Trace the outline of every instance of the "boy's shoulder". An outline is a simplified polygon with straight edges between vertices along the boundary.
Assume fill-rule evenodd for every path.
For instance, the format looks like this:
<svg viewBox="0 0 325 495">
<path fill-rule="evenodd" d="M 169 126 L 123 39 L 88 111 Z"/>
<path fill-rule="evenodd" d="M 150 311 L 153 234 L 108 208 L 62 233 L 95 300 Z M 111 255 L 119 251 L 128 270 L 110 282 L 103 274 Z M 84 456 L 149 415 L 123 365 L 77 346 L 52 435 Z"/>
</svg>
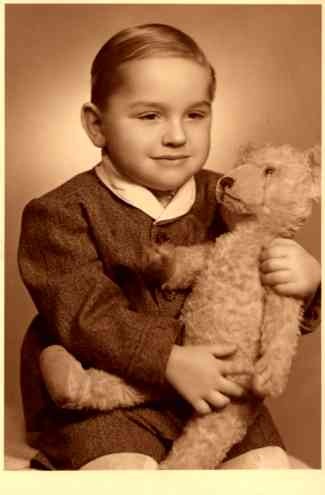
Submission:
<svg viewBox="0 0 325 495">
<path fill-rule="evenodd" d="M 65 182 L 42 195 L 33 201 L 36 201 L 42 203 L 67 203 L 73 202 L 81 198 L 93 197 L 97 189 L 100 190 L 100 185 L 95 172 L 95 166 L 85 171 L 77 174 L 69 179 Z"/>
</svg>

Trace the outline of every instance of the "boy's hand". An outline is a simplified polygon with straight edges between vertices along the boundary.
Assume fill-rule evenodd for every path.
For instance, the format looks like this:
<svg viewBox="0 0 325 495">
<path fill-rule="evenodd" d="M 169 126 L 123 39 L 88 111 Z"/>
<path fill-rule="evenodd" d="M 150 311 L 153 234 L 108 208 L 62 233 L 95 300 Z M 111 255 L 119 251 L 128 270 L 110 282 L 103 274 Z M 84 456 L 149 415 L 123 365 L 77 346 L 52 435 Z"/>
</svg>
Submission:
<svg viewBox="0 0 325 495">
<path fill-rule="evenodd" d="M 205 414 L 210 412 L 214 408 L 221 408 L 228 404 L 230 400 L 228 396 L 239 397 L 243 396 L 245 392 L 243 388 L 224 376 L 231 374 L 250 374 L 254 371 L 248 368 L 220 358 L 230 357 L 236 350 L 235 345 L 226 344 L 228 345 L 184 346 L 174 346 L 167 364 L 166 377 L 169 382 L 193 407 L 198 414 Z"/>
<path fill-rule="evenodd" d="M 320 263 L 298 243 L 291 239 L 277 238 L 268 247 L 263 249 L 260 258 L 260 262 L 261 280 L 263 284 L 273 287 L 276 292 L 282 295 L 295 297 L 308 300 L 313 296 L 321 280 L 321 270 Z"/>
</svg>

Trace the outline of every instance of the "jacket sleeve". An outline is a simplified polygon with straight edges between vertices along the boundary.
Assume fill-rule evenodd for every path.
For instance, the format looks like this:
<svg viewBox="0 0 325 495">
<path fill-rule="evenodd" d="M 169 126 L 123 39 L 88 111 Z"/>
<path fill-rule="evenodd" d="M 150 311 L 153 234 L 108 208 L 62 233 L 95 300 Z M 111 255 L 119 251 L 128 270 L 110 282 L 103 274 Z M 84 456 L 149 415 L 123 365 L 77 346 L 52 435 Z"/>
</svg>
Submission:
<svg viewBox="0 0 325 495">
<path fill-rule="evenodd" d="M 321 322 L 321 286 L 320 284 L 312 300 L 306 308 L 303 315 L 303 319 L 300 328 L 302 334 L 310 333 L 320 326 Z"/>
<path fill-rule="evenodd" d="M 75 204 L 71 207 L 59 205 L 40 199 L 31 201 L 26 207 L 23 213 L 21 235 L 18 254 L 19 266 L 22 278 L 35 304 L 38 311 L 45 320 L 47 327 L 57 341 L 82 362 L 90 366 L 112 372 L 129 379 L 155 384 L 163 384 L 165 380 L 165 370 L 171 350 L 181 330 L 181 324 L 175 319 L 152 314 L 143 314 L 131 310 L 127 299 L 116 283 L 105 273 L 103 265 L 98 256 L 89 226 L 83 215 L 80 206 L 77 214 Z"/>
</svg>

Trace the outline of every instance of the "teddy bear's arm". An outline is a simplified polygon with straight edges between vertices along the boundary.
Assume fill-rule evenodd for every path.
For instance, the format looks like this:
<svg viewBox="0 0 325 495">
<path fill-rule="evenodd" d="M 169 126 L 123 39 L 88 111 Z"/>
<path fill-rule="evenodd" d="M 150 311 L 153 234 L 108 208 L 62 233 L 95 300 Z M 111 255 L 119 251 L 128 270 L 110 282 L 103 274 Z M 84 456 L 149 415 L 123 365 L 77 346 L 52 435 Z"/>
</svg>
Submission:
<svg viewBox="0 0 325 495">
<path fill-rule="evenodd" d="M 103 410 L 109 410 L 119 407 L 130 407 L 157 398 L 157 393 L 151 390 L 139 390 L 118 377 L 101 370 L 91 369 L 86 370 L 81 365 L 72 355 L 61 346 L 55 345 L 47 348 L 41 353 L 40 360 L 41 373 L 48 392 L 54 402 L 61 407 L 72 409 L 81 409 L 85 408 Z M 196 277 L 203 268 L 213 243 L 186 247 L 181 246 L 175 247 L 169 244 L 154 246 L 145 252 L 145 270 L 150 273 L 161 283 L 165 282 L 164 286 L 169 289 L 180 288 L 186 288 L 192 285 Z"/>
<path fill-rule="evenodd" d="M 146 391 L 141 391 L 133 387 L 117 376 L 101 370 L 91 369 L 86 370 L 81 365 L 72 355 L 61 346 L 57 345 L 53 345 L 44 349 L 40 356 L 40 368 L 43 379 L 51 399 L 60 407 L 70 409 L 79 409 L 110 410 L 119 407 L 130 407 L 144 402 L 154 398 L 154 392 Z"/>
<path fill-rule="evenodd" d="M 302 315 L 302 303 L 298 300 L 293 298 L 281 296 L 277 294 L 271 289 L 266 289 L 264 313 L 261 344 L 262 348 L 261 352 L 261 356 L 257 362 L 255 368 L 254 389 L 259 395 L 266 396 L 279 396 L 283 392 L 287 382 L 293 358 L 297 348 L 299 333 L 299 327 Z"/>
<path fill-rule="evenodd" d="M 146 251 L 145 270 L 150 274 L 161 284 L 163 288 L 172 290 L 177 289 L 186 289 L 192 286 L 197 277 L 204 267 L 210 252 L 213 249 L 214 243 L 207 243 L 189 246 L 175 246 L 168 243 L 160 245 L 155 245 Z"/>
</svg>

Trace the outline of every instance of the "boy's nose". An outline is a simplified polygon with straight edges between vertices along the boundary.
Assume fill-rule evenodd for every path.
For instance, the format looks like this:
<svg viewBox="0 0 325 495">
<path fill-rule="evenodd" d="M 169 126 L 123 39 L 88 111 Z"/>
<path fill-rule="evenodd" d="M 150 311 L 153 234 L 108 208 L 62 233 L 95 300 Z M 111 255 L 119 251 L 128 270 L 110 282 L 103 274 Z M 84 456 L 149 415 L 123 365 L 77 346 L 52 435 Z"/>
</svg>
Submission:
<svg viewBox="0 0 325 495">
<path fill-rule="evenodd" d="M 181 122 L 170 122 L 166 128 L 162 139 L 163 144 L 167 146 L 181 146 L 185 144 L 187 140 L 186 134 L 182 124 Z"/>
</svg>

